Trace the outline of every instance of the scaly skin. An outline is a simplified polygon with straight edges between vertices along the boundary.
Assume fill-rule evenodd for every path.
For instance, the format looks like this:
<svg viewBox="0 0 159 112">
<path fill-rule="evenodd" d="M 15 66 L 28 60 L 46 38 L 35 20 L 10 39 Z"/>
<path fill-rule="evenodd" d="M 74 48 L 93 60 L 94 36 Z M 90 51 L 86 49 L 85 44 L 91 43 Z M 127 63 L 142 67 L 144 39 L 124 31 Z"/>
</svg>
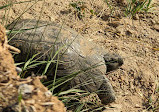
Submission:
<svg viewBox="0 0 159 112">
<path fill-rule="evenodd" d="M 42 57 L 40 59 L 46 60 L 49 58 L 53 58 L 56 53 L 60 49 L 61 49 L 59 53 L 60 61 L 63 61 L 67 63 L 60 63 L 58 69 L 57 75 L 60 76 L 64 76 L 80 70 L 84 70 L 83 71 L 75 77 L 71 82 L 69 86 L 78 88 L 86 90 L 90 92 L 100 91 L 97 93 L 102 102 L 102 103 L 107 104 L 113 102 L 115 99 L 115 94 L 113 89 L 109 81 L 106 77 L 105 75 L 107 71 L 111 71 L 116 69 L 123 64 L 123 60 L 120 56 L 115 54 L 103 53 L 103 51 L 94 44 L 86 39 L 75 31 L 65 26 L 62 26 L 54 23 L 48 24 L 48 22 L 43 22 L 41 21 L 37 23 L 35 20 L 22 20 L 16 24 L 14 29 L 21 29 L 36 28 L 33 30 L 27 30 L 23 33 L 19 33 L 16 35 L 14 37 L 10 42 L 10 44 L 15 46 L 19 48 L 22 52 L 21 54 L 21 58 L 25 58 L 28 53 L 32 56 L 37 53 L 40 53 Z M 88 68 L 95 65 L 96 64 L 101 65 L 92 69 L 86 70 Z M 12 29 L 14 25 L 13 25 L 9 27 Z M 59 58 L 55 55 L 55 59 Z M 43 27 L 38 27 L 38 26 L 42 26 Z"/>
</svg>

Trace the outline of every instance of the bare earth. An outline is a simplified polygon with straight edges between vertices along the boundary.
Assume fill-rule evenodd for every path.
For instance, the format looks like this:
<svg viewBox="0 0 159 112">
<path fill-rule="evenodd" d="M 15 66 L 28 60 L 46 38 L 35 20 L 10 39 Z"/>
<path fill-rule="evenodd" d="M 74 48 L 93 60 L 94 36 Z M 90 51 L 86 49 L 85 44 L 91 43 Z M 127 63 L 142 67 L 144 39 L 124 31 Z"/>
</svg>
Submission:
<svg viewBox="0 0 159 112">
<path fill-rule="evenodd" d="M 152 111 L 152 109 L 147 109 L 152 106 L 150 106 L 150 102 L 148 102 L 148 99 L 152 99 L 151 105 L 155 107 L 159 104 L 157 101 L 159 96 L 159 92 L 157 90 L 159 87 L 159 20 L 159 4 L 154 9 L 150 9 L 150 12 L 137 14 L 133 20 L 128 17 L 124 17 L 123 11 L 124 5 L 116 2 L 112 0 L 110 3 L 114 9 L 112 13 L 111 13 L 110 9 L 106 3 L 101 0 L 80 0 L 84 5 L 79 4 L 79 6 L 82 6 L 81 15 L 84 16 L 80 18 L 76 8 L 71 7 L 69 3 L 75 3 L 76 0 L 72 1 L 73 0 L 43 0 L 35 4 L 35 1 L 32 2 L 13 5 L 12 8 L 7 10 L 6 13 L 8 13 L 8 23 L 3 24 L 7 24 L 11 22 L 15 19 L 19 17 L 24 11 L 26 11 L 21 17 L 21 19 L 37 19 L 48 21 L 54 21 L 58 23 L 65 22 L 63 23 L 67 25 L 83 35 L 86 38 L 101 46 L 105 49 L 110 52 L 115 52 L 121 55 L 124 59 L 124 65 L 118 70 L 108 74 L 106 74 L 114 88 L 116 92 L 117 100 L 113 103 L 105 107 L 109 107 L 103 112 L 145 112 Z M 5 14 L 5 10 L 0 10 L 0 20 L 3 16 Z M 7 0 L 1 0 L 0 4 L 5 4 Z M 12 0 L 13 2 L 26 1 L 28 0 Z M 155 4 L 159 3 L 159 0 L 152 2 Z M 93 9 L 93 13 L 89 12 Z M 154 111 L 159 111 L 159 108 Z M 109 108 L 113 106 L 115 108 Z"/>
</svg>

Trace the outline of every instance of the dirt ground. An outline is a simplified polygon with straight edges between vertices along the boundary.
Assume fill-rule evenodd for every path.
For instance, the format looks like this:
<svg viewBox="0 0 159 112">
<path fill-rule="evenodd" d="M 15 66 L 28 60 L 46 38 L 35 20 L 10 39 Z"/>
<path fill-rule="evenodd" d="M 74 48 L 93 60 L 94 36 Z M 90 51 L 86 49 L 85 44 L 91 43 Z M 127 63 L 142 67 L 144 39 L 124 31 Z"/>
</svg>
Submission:
<svg viewBox="0 0 159 112">
<path fill-rule="evenodd" d="M 107 4 L 102 0 L 79 0 L 85 3 L 77 3 L 81 10 L 80 12 L 77 12 L 78 9 L 71 6 L 70 3 L 75 3 L 77 0 L 42 0 L 36 3 L 36 0 L 31 2 L 13 5 L 11 8 L 6 11 L 8 15 L 8 23 L 3 23 L 6 24 L 11 23 L 14 19 L 18 18 L 25 10 L 25 13 L 19 18 L 24 19 L 37 19 L 48 21 L 53 21 L 57 23 L 63 23 L 74 29 L 81 34 L 86 38 L 104 48 L 108 52 L 114 52 L 120 54 L 124 59 L 124 64 L 121 68 L 116 71 L 106 74 L 113 86 L 117 96 L 117 100 L 113 103 L 105 107 L 109 107 L 103 112 L 145 112 L 152 111 L 152 108 L 156 108 L 159 103 L 159 67 L 159 4 L 158 6 L 159 0 L 152 1 L 156 7 L 152 9 L 147 13 L 139 13 L 132 19 L 129 17 L 124 17 L 123 11 L 125 7 L 121 1 L 126 2 L 123 0 L 119 0 L 118 4 L 115 0 L 110 2 L 110 4 L 113 10 L 111 11 Z M 2 18 L 5 13 L 4 10 L 0 10 L 0 18 Z M 5 3 L 10 0 L 1 0 L 2 4 L 6 4 Z M 12 0 L 13 2 L 26 1 L 28 0 Z M 154 111 L 159 111 L 159 108 Z"/>
</svg>

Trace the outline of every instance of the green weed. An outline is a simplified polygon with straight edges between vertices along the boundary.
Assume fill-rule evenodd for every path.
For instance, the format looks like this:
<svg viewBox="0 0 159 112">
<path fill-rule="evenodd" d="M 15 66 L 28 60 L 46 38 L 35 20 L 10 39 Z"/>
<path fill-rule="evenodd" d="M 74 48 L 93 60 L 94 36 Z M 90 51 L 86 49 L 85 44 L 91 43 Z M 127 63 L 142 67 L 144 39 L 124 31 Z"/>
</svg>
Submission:
<svg viewBox="0 0 159 112">
<path fill-rule="evenodd" d="M 83 19 L 81 18 L 85 17 L 86 12 L 91 14 L 93 17 L 93 15 L 97 15 L 96 11 L 95 13 L 93 9 L 88 9 L 86 5 L 85 6 L 85 2 L 83 2 L 77 1 L 79 2 L 74 2 L 70 3 L 70 6 L 74 8 L 76 15 L 79 19 Z"/>
<path fill-rule="evenodd" d="M 86 8 L 84 4 L 86 3 L 82 2 L 78 1 L 80 2 L 76 2 L 70 3 L 70 6 L 74 8 L 77 16 L 79 19 L 83 19 L 81 18 L 85 17 L 85 8 Z"/>
<path fill-rule="evenodd" d="M 133 16 L 137 13 L 140 12 L 144 12 L 142 11 L 147 12 L 148 12 L 148 10 L 152 8 L 151 4 L 152 0 L 147 0 L 143 1 L 137 0 L 127 0 L 127 5 L 125 9 L 125 15 L 128 16 L 130 15 Z"/>
</svg>

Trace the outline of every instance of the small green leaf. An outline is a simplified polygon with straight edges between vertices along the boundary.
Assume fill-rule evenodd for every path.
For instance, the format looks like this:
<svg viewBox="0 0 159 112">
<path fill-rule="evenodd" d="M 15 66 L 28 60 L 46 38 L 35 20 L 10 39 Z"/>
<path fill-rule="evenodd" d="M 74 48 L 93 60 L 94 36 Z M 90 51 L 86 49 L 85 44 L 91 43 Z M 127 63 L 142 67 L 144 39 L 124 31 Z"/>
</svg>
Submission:
<svg viewBox="0 0 159 112">
<path fill-rule="evenodd" d="M 78 7 L 77 6 L 77 3 L 70 3 L 70 5 L 74 8 Z"/>
<path fill-rule="evenodd" d="M 91 9 L 90 12 L 93 16 L 94 12 L 93 9 L 92 11 Z"/>
</svg>

